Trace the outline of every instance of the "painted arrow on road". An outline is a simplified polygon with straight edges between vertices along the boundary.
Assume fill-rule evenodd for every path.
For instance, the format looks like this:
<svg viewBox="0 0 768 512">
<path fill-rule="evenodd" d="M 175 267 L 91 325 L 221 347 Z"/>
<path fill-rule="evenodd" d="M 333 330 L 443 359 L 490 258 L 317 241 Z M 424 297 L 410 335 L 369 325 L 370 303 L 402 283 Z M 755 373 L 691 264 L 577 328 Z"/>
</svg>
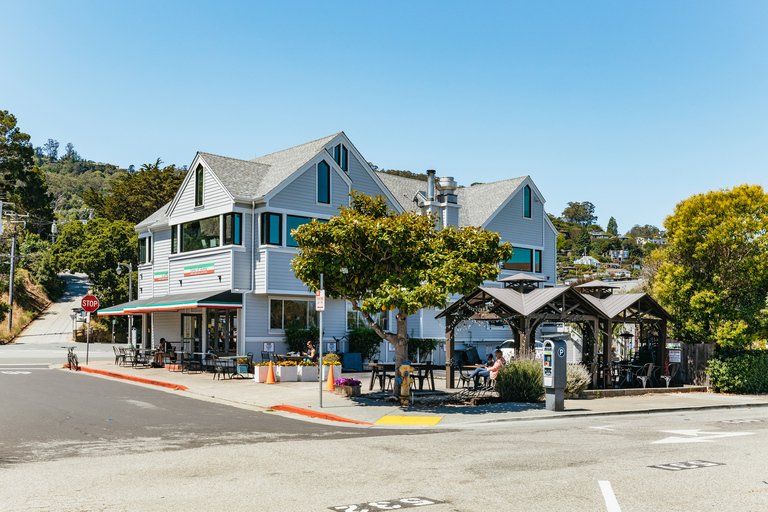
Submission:
<svg viewBox="0 0 768 512">
<path fill-rule="evenodd" d="M 703 432 L 697 429 L 698 430 L 687 430 L 665 431 L 660 431 L 666 433 L 677 434 L 677 436 L 668 437 L 658 441 L 653 442 L 652 444 L 685 443 L 711 442 L 715 439 L 748 435 L 754 435 L 754 433 L 744 432 Z M 691 436 L 689 437 L 678 437 L 681 436 Z"/>
</svg>

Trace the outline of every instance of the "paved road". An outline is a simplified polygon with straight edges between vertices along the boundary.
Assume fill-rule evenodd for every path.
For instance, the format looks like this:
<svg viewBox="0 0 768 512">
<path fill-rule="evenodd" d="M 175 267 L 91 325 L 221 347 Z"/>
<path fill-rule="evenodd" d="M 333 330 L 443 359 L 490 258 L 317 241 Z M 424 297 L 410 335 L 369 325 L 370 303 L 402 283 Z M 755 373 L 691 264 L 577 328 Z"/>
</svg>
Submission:
<svg viewBox="0 0 768 512">
<path fill-rule="evenodd" d="M 294 421 L 264 413 L 188 399 L 180 395 L 74 372 L 17 365 L 0 367 L 1 479 L 0 510 L 133 510 L 142 511 L 234 509 L 269 511 L 342 510 L 384 510 L 395 505 L 408 506 L 401 498 L 423 497 L 434 503 L 418 507 L 431 512 L 489 510 L 562 511 L 614 511 L 766 510 L 768 506 L 768 412 L 767 408 L 503 423 L 446 431 L 343 427 Z M 354 508 L 350 506 L 374 502 L 379 505 Z"/>
<path fill-rule="evenodd" d="M 0 363 L 21 363 L 31 360 L 36 360 L 40 362 L 66 361 L 66 351 L 60 347 L 73 345 L 72 337 L 73 321 L 71 316 L 73 307 L 79 309 L 82 297 L 87 294 L 88 286 L 88 280 L 86 274 L 63 274 L 62 276 L 67 282 L 67 288 L 65 294 L 34 321 L 16 338 L 13 344 L 0 347 Z M 89 360 L 108 360 L 114 357 L 111 344 L 90 344 L 88 351 Z M 86 362 L 86 345 L 81 342 L 76 350 L 80 363 Z"/>
</svg>

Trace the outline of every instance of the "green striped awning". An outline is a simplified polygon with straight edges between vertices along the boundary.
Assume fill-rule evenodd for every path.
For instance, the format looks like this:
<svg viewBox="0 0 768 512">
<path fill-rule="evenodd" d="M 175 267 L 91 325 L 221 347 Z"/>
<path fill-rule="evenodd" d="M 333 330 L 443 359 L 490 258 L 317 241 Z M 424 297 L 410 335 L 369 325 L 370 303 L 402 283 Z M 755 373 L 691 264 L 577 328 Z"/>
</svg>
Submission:
<svg viewBox="0 0 768 512">
<path fill-rule="evenodd" d="M 242 308 L 242 295 L 227 290 L 223 291 L 214 291 L 167 295 L 134 301 L 104 308 L 96 313 L 101 316 L 116 315 L 130 315 L 163 311 L 171 311 L 192 308 Z"/>
</svg>

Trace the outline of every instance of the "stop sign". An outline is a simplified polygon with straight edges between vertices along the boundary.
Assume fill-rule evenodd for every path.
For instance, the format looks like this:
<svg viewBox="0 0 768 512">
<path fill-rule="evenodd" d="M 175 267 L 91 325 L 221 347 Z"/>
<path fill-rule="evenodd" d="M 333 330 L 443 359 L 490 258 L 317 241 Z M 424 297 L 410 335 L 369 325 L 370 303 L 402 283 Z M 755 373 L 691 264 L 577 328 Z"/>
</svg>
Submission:
<svg viewBox="0 0 768 512">
<path fill-rule="evenodd" d="M 98 298 L 92 295 L 88 295 L 82 298 L 81 305 L 82 309 L 88 312 L 95 312 L 99 307 L 99 303 Z"/>
</svg>

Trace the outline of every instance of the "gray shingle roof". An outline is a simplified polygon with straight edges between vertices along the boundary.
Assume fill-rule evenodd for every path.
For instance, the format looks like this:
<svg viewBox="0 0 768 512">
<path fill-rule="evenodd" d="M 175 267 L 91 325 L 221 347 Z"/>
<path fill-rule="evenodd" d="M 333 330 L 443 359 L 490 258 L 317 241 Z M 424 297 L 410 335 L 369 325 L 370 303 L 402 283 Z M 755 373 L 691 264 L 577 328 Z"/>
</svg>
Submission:
<svg viewBox="0 0 768 512">
<path fill-rule="evenodd" d="M 136 228 L 144 228 L 158 226 L 162 226 L 167 225 L 168 221 L 167 211 L 171 203 L 169 202 L 148 217 L 137 224 L 136 223 Z"/>
<path fill-rule="evenodd" d="M 215 155 L 209 153 L 199 152 L 199 154 L 208 166 L 216 175 L 231 195 L 240 198 L 256 198 L 262 195 L 262 183 L 270 171 L 270 166 L 254 162 Z"/>
<path fill-rule="evenodd" d="M 481 226 L 523 182 L 529 176 L 523 176 L 515 178 L 467 187 L 458 188 L 456 192 L 458 203 L 462 208 L 458 211 L 460 218 L 459 222 L 460 226 Z M 378 171 L 377 174 L 406 211 L 415 211 L 419 208 L 413 200 L 414 196 L 420 191 L 426 197 L 427 183 L 423 181 L 384 173 Z"/>
</svg>

